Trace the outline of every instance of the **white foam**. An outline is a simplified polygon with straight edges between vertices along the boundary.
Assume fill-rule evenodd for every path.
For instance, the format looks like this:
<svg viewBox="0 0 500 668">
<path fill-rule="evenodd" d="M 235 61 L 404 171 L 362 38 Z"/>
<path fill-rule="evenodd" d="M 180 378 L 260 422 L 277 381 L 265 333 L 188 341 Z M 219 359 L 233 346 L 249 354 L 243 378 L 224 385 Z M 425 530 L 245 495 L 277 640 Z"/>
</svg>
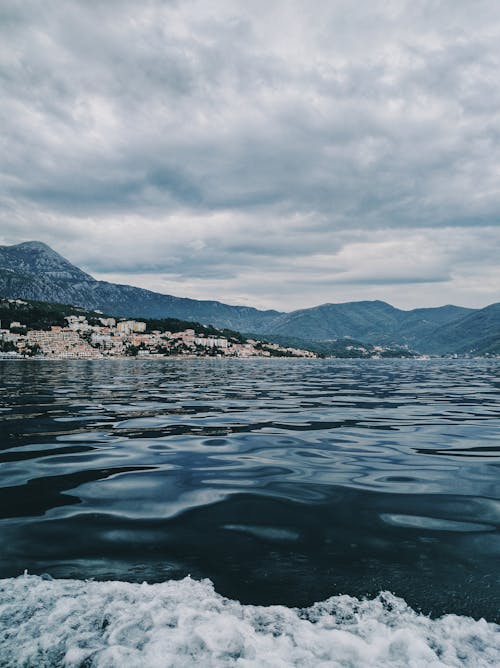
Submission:
<svg viewBox="0 0 500 668">
<path fill-rule="evenodd" d="M 49 579 L 27 575 L 0 581 L 0 664 L 6 668 L 63 666 L 67 668 L 203 667 L 280 668 L 291 666 L 312 667 L 398 667 L 413 668 L 455 666 L 476 668 L 500 665 L 500 626 L 450 614 L 436 620 L 417 614 L 401 599 L 385 592 L 373 600 L 363 601 L 347 596 L 337 596 L 302 610 L 278 606 L 265 607 L 241 604 L 218 595 L 209 581 L 198 582 L 189 578 L 157 584 L 142 584 Z"/>
</svg>

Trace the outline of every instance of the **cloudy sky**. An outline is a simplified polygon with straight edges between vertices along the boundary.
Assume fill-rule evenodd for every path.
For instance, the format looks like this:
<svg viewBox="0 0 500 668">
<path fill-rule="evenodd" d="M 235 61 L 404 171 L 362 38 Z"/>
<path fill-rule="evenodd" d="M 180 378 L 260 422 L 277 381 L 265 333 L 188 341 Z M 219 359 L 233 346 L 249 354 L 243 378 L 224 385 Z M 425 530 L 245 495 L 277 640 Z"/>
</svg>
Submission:
<svg viewBox="0 0 500 668">
<path fill-rule="evenodd" d="M 404 308 L 452 303 L 479 307 L 500 299 L 500 8 L 497 0 L 369 0 L 250 0 L 80 0 L 2 0 L 0 7 L 0 244 L 9 244 L 32 239 L 42 240 L 98 278 L 133 284 L 172 294 L 287 310 L 327 302 L 380 298 Z"/>
</svg>

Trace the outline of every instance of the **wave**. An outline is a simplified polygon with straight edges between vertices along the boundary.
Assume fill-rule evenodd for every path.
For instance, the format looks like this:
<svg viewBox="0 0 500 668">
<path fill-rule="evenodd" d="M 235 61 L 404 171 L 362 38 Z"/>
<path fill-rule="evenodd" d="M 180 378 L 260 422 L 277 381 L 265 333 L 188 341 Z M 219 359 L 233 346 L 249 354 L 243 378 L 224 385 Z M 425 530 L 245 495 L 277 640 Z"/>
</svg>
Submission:
<svg viewBox="0 0 500 668">
<path fill-rule="evenodd" d="M 304 609 L 270 606 L 244 605 L 216 594 L 210 580 L 196 581 L 190 578 L 155 584 L 108 581 L 55 580 L 47 576 L 24 576 L 0 580 L 0 664 L 6 667 L 122 668 L 199 667 L 282 668 L 290 666 L 371 667 L 439 668 L 447 666 L 500 666 L 500 625 L 451 614 L 434 620 L 415 612 L 402 599 L 385 592 L 371 600 L 361 600 L 346 595 L 333 597 Z"/>
</svg>

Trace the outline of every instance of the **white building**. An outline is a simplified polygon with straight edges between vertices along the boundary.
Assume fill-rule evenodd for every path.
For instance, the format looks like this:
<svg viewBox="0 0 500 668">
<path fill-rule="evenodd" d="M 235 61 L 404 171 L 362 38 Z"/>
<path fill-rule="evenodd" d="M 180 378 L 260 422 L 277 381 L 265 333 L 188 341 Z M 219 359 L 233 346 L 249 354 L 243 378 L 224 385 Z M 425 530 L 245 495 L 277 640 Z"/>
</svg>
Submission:
<svg viewBox="0 0 500 668">
<path fill-rule="evenodd" d="M 212 348 L 228 348 L 228 340 L 225 338 L 220 338 L 209 336 L 211 337 L 196 337 L 193 342 L 197 345 Z"/>
<path fill-rule="evenodd" d="M 130 320 L 118 322 L 116 326 L 118 332 L 122 334 L 141 333 L 146 332 L 146 323 L 138 321 Z"/>
<path fill-rule="evenodd" d="M 106 327 L 110 327 L 111 328 L 116 326 L 116 319 L 114 318 L 101 318 L 99 319 L 102 325 Z"/>
</svg>

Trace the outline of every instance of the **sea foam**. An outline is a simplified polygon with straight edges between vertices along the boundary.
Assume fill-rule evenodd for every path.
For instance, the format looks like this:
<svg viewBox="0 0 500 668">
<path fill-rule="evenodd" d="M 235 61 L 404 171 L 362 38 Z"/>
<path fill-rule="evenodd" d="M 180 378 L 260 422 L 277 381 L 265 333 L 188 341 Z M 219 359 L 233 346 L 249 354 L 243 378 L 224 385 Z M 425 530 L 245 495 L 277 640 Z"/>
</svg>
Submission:
<svg viewBox="0 0 500 668">
<path fill-rule="evenodd" d="M 455 666 L 500 666 L 500 626 L 452 614 L 433 620 L 412 610 L 403 600 L 386 592 L 371 600 L 361 600 L 348 596 L 335 596 L 306 609 L 244 605 L 216 594 L 210 580 L 196 581 L 190 578 L 158 584 L 64 580 L 26 575 L 16 578 L 0 580 L 0 664 L 5 667 L 47 667 L 62 666 L 70 668 L 203 667 L 279 668 L 287 666 L 372 667 L 407 667 L 411 668 Z"/>
</svg>

